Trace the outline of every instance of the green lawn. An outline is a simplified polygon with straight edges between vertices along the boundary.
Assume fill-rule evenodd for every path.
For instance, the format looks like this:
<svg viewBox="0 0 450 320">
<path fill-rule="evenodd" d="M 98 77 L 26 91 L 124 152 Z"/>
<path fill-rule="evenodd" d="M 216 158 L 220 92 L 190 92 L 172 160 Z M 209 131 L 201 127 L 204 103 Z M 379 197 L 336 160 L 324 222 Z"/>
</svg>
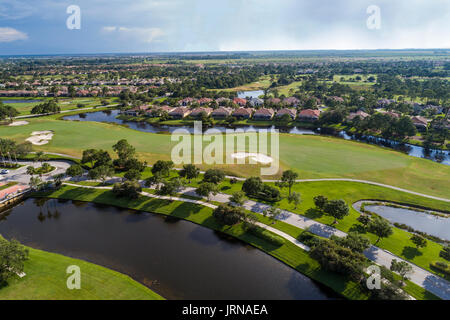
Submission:
<svg viewBox="0 0 450 320">
<path fill-rule="evenodd" d="M 105 190 L 84 189 L 68 186 L 64 186 L 63 188 L 50 194 L 41 194 L 46 196 L 84 201 L 88 201 L 113 205 L 121 207 L 151 212 L 178 217 L 201 225 L 216 230 L 223 232 L 240 239 L 262 250 L 271 255 L 302 273 L 328 286 L 337 292 L 350 299 L 367 299 L 367 294 L 361 291 L 358 285 L 334 273 L 327 272 L 321 268 L 319 264 L 304 251 L 288 241 L 280 247 L 275 247 L 264 240 L 257 237 L 244 231 L 241 225 L 237 225 L 232 227 L 224 227 L 217 223 L 215 219 L 211 217 L 212 209 L 203 206 L 177 201 L 172 201 L 141 197 L 135 200 L 130 200 L 115 197 L 111 191 Z M 408 281 L 405 290 L 417 299 L 438 299 L 436 297 L 422 288 Z M 280 221 L 270 225 L 296 237 L 304 230 L 299 229 Z M 258 215 L 258 220 L 266 224 L 272 223 L 268 218 Z"/>
<path fill-rule="evenodd" d="M 280 164 L 282 169 L 293 168 L 299 173 L 301 178 L 352 178 L 370 180 L 400 187 L 427 194 L 445 197 L 449 197 L 450 183 L 450 167 L 427 160 L 413 157 L 388 149 L 372 145 L 330 137 L 287 134 L 280 134 Z M 32 131 L 53 130 L 55 134 L 52 140 L 46 145 L 33 147 L 36 150 L 40 150 L 67 154 L 81 158 L 82 150 L 89 148 L 105 149 L 112 152 L 112 145 L 121 139 L 126 139 L 135 147 L 141 158 L 147 160 L 150 165 L 160 159 L 169 160 L 172 148 L 177 143 L 170 141 L 172 135 L 146 133 L 111 124 L 88 122 L 74 122 L 57 120 L 51 117 L 46 117 L 35 119 L 30 119 L 30 124 L 24 126 L 14 127 L 0 126 L 0 136 L 12 138 L 18 141 L 24 141 Z M 215 165 L 231 173 L 241 176 L 258 175 L 260 171 L 260 165 Z M 203 165 L 202 169 L 212 166 Z"/>
<path fill-rule="evenodd" d="M 104 98 L 86 97 L 84 98 L 59 98 L 58 104 L 61 110 L 70 110 L 74 109 L 74 110 L 78 109 L 77 104 L 84 104 L 86 108 L 89 107 L 94 107 L 101 106 L 101 101 Z M 14 103 L 6 103 L 13 107 L 22 115 L 27 115 L 31 113 L 31 109 L 35 106 L 44 102 L 50 98 L 34 98 L 30 100 L 41 100 L 40 102 Z M 24 98 L 3 98 L 2 100 L 27 100 Z M 111 98 L 106 98 L 106 100 L 111 101 Z"/>
<path fill-rule="evenodd" d="M 22 278 L 16 277 L 10 279 L 8 285 L 0 289 L 0 300 L 112 300 L 161 300 L 163 298 L 148 288 L 125 275 L 117 272 L 94 264 L 53 253 L 43 251 L 31 248 L 29 248 L 29 260 L 25 262 L 25 270 L 26 276 Z M 80 267 L 81 273 L 81 289 L 77 290 L 69 290 L 65 284 L 69 275 L 65 272 L 69 265 L 76 265 Z"/>
<path fill-rule="evenodd" d="M 113 205 L 121 207 L 173 216 L 193 222 L 214 230 L 218 230 L 244 241 L 262 250 L 278 259 L 302 273 L 330 287 L 337 292 L 350 299 L 367 299 L 367 295 L 363 293 L 357 284 L 337 274 L 327 272 L 321 268 L 317 261 L 314 260 L 303 250 L 291 243 L 286 241 L 281 247 L 277 247 L 258 237 L 244 231 L 240 224 L 232 227 L 222 226 L 212 217 L 212 209 L 207 207 L 185 202 L 164 200 L 144 197 L 134 200 L 130 200 L 123 198 L 116 198 L 110 190 L 86 189 L 68 186 L 63 186 L 61 189 L 50 194 L 44 193 L 44 196 L 95 202 Z M 261 217 L 266 223 L 267 219 Z"/>
</svg>

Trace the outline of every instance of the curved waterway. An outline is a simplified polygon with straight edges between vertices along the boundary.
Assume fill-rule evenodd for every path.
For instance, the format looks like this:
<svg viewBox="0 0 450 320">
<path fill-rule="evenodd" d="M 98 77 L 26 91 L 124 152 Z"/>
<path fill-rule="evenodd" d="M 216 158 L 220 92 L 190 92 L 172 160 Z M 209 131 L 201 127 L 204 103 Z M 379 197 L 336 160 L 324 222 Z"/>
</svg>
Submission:
<svg viewBox="0 0 450 320">
<path fill-rule="evenodd" d="M 76 114 L 62 117 L 64 120 L 77 121 L 89 121 L 111 123 L 116 123 L 121 125 L 125 125 L 131 129 L 145 132 L 156 133 L 170 133 L 177 129 L 182 128 L 194 134 L 194 128 L 190 126 L 172 126 L 151 124 L 146 122 L 129 121 L 123 120 L 117 118 L 120 112 L 119 110 L 105 110 L 94 112 Z M 427 150 L 419 146 L 408 144 L 401 144 L 397 142 L 385 139 L 369 136 L 355 136 L 346 134 L 343 130 L 336 135 L 347 140 L 355 140 L 391 148 L 415 157 L 424 158 L 438 162 L 446 165 L 450 165 L 450 157 L 448 151 L 432 150 Z M 275 126 L 263 127 L 248 125 L 238 126 L 248 131 L 257 131 L 262 128 L 270 130 L 277 129 L 282 133 L 299 134 L 309 134 L 316 135 L 321 133 L 321 129 L 315 130 L 307 129 L 299 127 L 283 127 Z M 226 128 L 222 126 L 214 126 L 215 129 L 225 132 Z"/>
<path fill-rule="evenodd" d="M 30 198 L 8 211 L 0 221 L 0 234 L 9 239 L 14 238 L 26 245 L 40 249 L 86 260 L 129 275 L 168 299 L 334 299 L 339 298 L 335 293 L 261 251 L 232 238 L 186 221 L 145 212 L 122 209 L 116 207 L 75 201 L 50 199 L 34 199 Z"/>
</svg>

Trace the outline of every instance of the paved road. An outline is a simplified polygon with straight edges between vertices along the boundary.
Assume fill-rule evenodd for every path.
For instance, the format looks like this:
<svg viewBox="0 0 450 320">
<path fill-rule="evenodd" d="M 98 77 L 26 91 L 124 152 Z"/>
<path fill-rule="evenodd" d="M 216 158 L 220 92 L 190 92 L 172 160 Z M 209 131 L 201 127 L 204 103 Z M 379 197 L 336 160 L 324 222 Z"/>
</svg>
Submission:
<svg viewBox="0 0 450 320">
<path fill-rule="evenodd" d="M 11 171 L 7 174 L 0 175 L 0 181 L 15 181 L 19 182 L 23 184 L 28 184 L 30 180 L 31 176 L 26 173 L 27 167 L 32 166 L 36 168 L 41 166 L 42 164 L 41 162 L 23 161 L 19 160 L 18 163 L 24 166 L 17 169 Z M 50 180 L 52 176 L 57 174 L 64 173 L 67 169 L 72 163 L 69 161 L 65 161 L 60 160 L 56 161 L 45 161 L 57 169 L 47 174 L 43 175 L 41 179 L 44 181 Z"/>
<path fill-rule="evenodd" d="M 346 233 L 329 226 L 308 218 L 283 209 L 282 212 L 277 218 L 279 220 L 302 229 L 306 229 L 315 234 L 328 238 L 334 235 L 341 237 L 345 236 Z M 413 273 L 411 276 L 411 281 L 431 292 L 443 299 L 450 300 L 450 283 L 444 279 L 435 275 L 409 262 L 413 268 Z M 364 252 L 366 257 L 377 264 L 390 268 L 391 262 L 394 259 L 401 261 L 406 261 L 401 258 L 387 251 L 372 245 L 371 247 Z M 189 202 L 207 206 L 215 209 L 215 205 L 200 200 L 188 199 L 179 197 L 160 196 L 144 192 L 143 195 L 156 198 Z M 247 200 L 242 207 L 256 213 L 261 213 L 271 206 L 250 200 Z M 266 225 L 260 224 L 263 227 L 281 236 L 305 250 L 309 250 L 309 248 L 294 238 L 278 230 Z M 211 200 L 224 203 L 228 202 L 230 195 L 220 193 L 210 197 Z M 187 187 L 180 190 L 181 194 L 196 196 L 194 187 Z M 94 188 L 110 189 L 110 187 L 85 187 L 96 189 Z M 80 187 L 80 185 L 65 183 L 67 184 Z"/>
</svg>

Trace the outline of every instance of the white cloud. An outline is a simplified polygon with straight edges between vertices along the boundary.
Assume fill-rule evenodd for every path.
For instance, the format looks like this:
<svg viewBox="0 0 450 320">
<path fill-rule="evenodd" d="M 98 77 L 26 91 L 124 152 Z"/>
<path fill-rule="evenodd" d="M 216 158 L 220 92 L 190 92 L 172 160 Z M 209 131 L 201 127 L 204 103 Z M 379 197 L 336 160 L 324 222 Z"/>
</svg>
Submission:
<svg viewBox="0 0 450 320">
<path fill-rule="evenodd" d="M 151 28 L 131 27 L 127 27 L 119 26 L 121 27 L 111 26 L 106 26 L 102 28 L 102 32 L 111 34 L 113 33 L 117 35 L 122 38 L 133 39 L 140 42 L 149 43 L 156 41 L 160 37 L 164 35 L 163 29 L 158 28 Z"/>
<path fill-rule="evenodd" d="M 10 27 L 2 27 L 4 28 L 0 28 L 0 42 L 12 42 L 18 40 L 24 40 L 28 39 L 28 38 L 27 34 Z"/>
</svg>

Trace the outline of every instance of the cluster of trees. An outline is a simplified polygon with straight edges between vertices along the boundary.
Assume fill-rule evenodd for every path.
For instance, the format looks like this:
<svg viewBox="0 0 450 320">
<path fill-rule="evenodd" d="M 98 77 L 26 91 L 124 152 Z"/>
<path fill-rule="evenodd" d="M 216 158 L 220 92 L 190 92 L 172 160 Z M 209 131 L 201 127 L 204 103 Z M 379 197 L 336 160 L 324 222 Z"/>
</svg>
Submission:
<svg viewBox="0 0 450 320">
<path fill-rule="evenodd" d="M 12 277 L 23 272 L 24 268 L 24 263 L 28 258 L 29 253 L 27 249 L 21 245 L 18 241 L 14 240 L 9 241 L 1 237 L 0 238 L 0 288 L 6 285 L 8 280 Z"/>
<path fill-rule="evenodd" d="M 0 101 L 0 121 L 2 120 L 9 119 L 7 118 L 11 119 L 16 116 L 19 115 L 19 112 L 13 107 L 6 105 L 5 106 L 1 100 Z"/>
<path fill-rule="evenodd" d="M 341 220 L 342 219 L 349 214 L 349 208 L 345 201 L 341 199 L 339 200 L 330 200 L 324 196 L 320 195 L 313 198 L 316 209 L 324 213 L 329 215 L 334 218 L 334 224 L 337 224 L 337 219 Z"/>
<path fill-rule="evenodd" d="M 17 158 L 23 157 L 30 153 L 32 149 L 32 144 L 28 141 L 23 143 L 17 144 L 14 140 L 2 138 L 0 138 L 0 156 L 2 160 L 1 162 L 3 167 L 15 167 L 18 165 Z"/>
<path fill-rule="evenodd" d="M 355 117 L 352 121 L 352 125 L 356 130 L 357 132 L 361 134 L 369 132 L 375 133 L 379 133 L 385 138 L 391 138 L 403 140 L 407 137 L 413 136 L 417 134 L 417 130 L 411 120 L 408 116 L 402 116 L 399 118 L 393 117 L 388 114 L 375 113 L 375 114 L 362 120 L 360 117 Z"/>
<path fill-rule="evenodd" d="M 276 202 L 281 200 L 281 195 L 279 190 L 263 182 L 260 177 L 250 177 L 244 181 L 242 186 L 242 190 L 247 196 L 271 202 Z"/>
<path fill-rule="evenodd" d="M 40 114 L 55 113 L 59 113 L 61 110 L 57 103 L 57 100 L 53 99 L 37 105 L 32 108 L 31 113 L 32 114 Z"/>
</svg>

